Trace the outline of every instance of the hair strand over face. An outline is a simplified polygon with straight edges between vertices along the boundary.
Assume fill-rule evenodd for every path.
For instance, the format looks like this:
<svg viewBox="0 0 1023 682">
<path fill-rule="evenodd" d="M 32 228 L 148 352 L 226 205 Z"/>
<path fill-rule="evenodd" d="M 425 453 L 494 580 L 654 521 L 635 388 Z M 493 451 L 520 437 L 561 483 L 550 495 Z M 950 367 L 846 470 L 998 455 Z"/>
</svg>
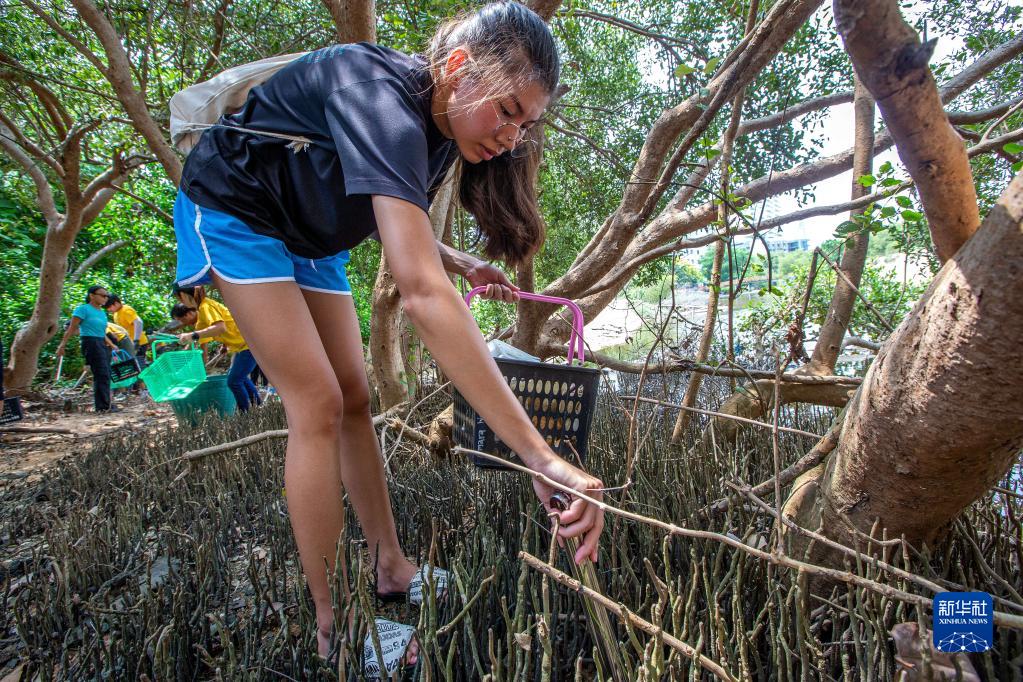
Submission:
<svg viewBox="0 0 1023 682">
<path fill-rule="evenodd" d="M 517 1 L 492 2 L 474 13 L 441 26 L 432 40 L 428 57 L 435 83 L 442 81 L 445 62 L 453 50 L 460 48 L 468 52 L 471 77 L 483 84 L 483 101 L 500 98 L 520 90 L 532 83 L 539 83 L 550 97 L 557 89 L 560 72 L 560 61 L 554 39 L 546 23 L 536 14 Z M 514 265 L 534 254 L 545 239 L 545 226 L 537 205 L 536 183 L 542 146 L 533 138 L 529 155 L 515 159 L 506 153 L 485 162 L 470 164 L 461 159 L 459 173 L 459 201 L 476 218 L 486 256 Z"/>
</svg>

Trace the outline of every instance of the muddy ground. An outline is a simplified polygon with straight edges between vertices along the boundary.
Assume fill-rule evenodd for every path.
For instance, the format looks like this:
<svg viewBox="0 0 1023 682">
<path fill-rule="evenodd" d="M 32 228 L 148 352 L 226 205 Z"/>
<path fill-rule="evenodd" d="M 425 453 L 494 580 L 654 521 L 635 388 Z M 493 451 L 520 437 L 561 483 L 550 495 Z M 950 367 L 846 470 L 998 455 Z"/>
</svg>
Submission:
<svg viewBox="0 0 1023 682">
<path fill-rule="evenodd" d="M 121 411 L 110 413 L 93 412 L 91 387 L 85 387 L 61 393 L 54 392 L 45 394 L 46 401 L 23 400 L 23 407 L 26 415 L 24 420 L 0 427 L 0 492 L 13 483 L 41 476 L 44 471 L 66 457 L 83 455 L 95 441 L 113 433 L 126 430 L 143 433 L 176 421 L 173 413 L 167 405 L 153 402 L 144 390 L 134 395 L 127 389 L 114 392 L 114 403 Z"/>
</svg>

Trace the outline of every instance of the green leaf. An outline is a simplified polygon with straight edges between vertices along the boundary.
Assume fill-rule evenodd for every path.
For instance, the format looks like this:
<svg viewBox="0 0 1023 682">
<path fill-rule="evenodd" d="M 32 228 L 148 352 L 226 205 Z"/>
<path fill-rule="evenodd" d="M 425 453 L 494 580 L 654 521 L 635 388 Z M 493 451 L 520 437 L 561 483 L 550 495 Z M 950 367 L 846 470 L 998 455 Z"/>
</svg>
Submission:
<svg viewBox="0 0 1023 682">
<path fill-rule="evenodd" d="M 712 148 L 707 148 L 704 153 L 707 159 L 711 159 L 721 154 L 720 150 Z"/>
<path fill-rule="evenodd" d="M 912 201 L 909 197 L 905 196 L 897 196 L 895 199 L 898 205 L 903 208 L 912 208 Z"/>
<path fill-rule="evenodd" d="M 710 75 L 721 61 L 721 57 L 716 57 L 709 60 L 704 67 L 703 72 L 706 75 Z"/>
<path fill-rule="evenodd" d="M 1016 154 L 1023 153 L 1023 145 L 1015 142 L 1009 142 L 1003 146 L 1003 150 L 1011 154 Z"/>
<path fill-rule="evenodd" d="M 1011 167 L 1014 172 L 1019 172 L 1022 168 L 1023 170 L 1023 161 L 1021 161 L 1013 163 Z"/>
<path fill-rule="evenodd" d="M 680 77 L 690 74 L 696 71 L 697 69 L 686 64 L 681 64 L 675 68 L 674 72 L 675 76 Z"/>
<path fill-rule="evenodd" d="M 916 221 L 920 220 L 924 217 L 922 213 L 912 210 L 904 210 L 900 213 L 904 219 L 908 221 Z"/>
<path fill-rule="evenodd" d="M 901 185 L 901 181 L 895 178 L 886 178 L 880 181 L 880 185 L 883 187 L 889 187 Z"/>
<path fill-rule="evenodd" d="M 861 186 L 866 187 L 870 187 L 875 184 L 876 180 L 874 176 L 867 174 L 868 175 L 863 175 L 858 178 L 857 181 Z"/>
<path fill-rule="evenodd" d="M 882 175 L 883 174 L 889 173 L 893 171 L 893 166 L 890 161 L 886 161 L 880 166 L 879 171 Z"/>
<path fill-rule="evenodd" d="M 890 206 L 882 207 L 881 214 L 882 217 L 891 217 L 895 215 L 896 211 L 895 207 Z"/>
<path fill-rule="evenodd" d="M 846 236 L 858 232 L 860 227 L 857 223 L 850 221 L 844 221 L 836 227 L 835 234 L 837 236 Z"/>
</svg>

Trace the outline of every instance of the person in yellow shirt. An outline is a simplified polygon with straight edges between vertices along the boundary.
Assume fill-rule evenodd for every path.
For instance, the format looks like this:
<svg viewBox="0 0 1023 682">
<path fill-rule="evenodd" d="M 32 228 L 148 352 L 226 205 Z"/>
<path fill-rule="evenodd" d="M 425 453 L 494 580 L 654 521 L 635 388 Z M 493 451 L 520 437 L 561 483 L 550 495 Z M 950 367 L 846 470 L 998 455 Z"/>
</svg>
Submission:
<svg viewBox="0 0 1023 682">
<path fill-rule="evenodd" d="M 109 297 L 104 309 L 113 316 L 113 322 L 125 329 L 134 346 L 136 353 L 144 354 L 149 341 L 145 333 L 143 322 L 133 307 L 123 303 L 117 294 Z"/>
<path fill-rule="evenodd" d="M 133 342 L 125 328 L 115 323 L 108 321 L 106 327 L 106 336 L 119 348 L 127 352 L 130 356 L 134 357 L 136 350 Z"/>
<path fill-rule="evenodd" d="M 236 400 L 239 410 L 247 411 L 252 404 L 261 404 L 258 390 L 249 375 L 256 366 L 256 361 L 240 332 L 228 308 L 219 302 L 206 296 L 204 286 L 179 288 L 175 285 L 174 292 L 179 302 L 172 307 L 171 316 L 183 325 L 192 327 L 193 331 L 179 334 L 179 342 L 183 345 L 197 342 L 203 344 L 212 340 L 222 343 L 233 357 L 227 376 L 227 383 Z"/>
</svg>

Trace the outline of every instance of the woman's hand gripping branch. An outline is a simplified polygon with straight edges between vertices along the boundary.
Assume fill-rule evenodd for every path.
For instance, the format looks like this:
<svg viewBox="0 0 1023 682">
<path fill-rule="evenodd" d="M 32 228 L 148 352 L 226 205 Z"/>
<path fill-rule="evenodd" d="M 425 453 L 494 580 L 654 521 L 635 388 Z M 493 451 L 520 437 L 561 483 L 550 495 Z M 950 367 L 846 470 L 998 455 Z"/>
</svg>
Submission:
<svg viewBox="0 0 1023 682">
<path fill-rule="evenodd" d="M 596 562 L 598 557 L 598 545 L 600 536 L 604 526 L 604 514 L 603 510 L 579 497 L 573 497 L 567 510 L 559 511 L 551 506 L 551 498 L 559 490 L 534 477 L 533 482 L 534 490 L 547 511 L 559 517 L 558 543 L 563 546 L 564 539 L 578 536 L 581 542 L 574 558 L 576 564 L 583 563 L 587 559 Z M 602 500 L 604 487 L 602 482 L 552 453 L 543 464 L 531 468 L 555 481 L 598 500 Z"/>
</svg>

